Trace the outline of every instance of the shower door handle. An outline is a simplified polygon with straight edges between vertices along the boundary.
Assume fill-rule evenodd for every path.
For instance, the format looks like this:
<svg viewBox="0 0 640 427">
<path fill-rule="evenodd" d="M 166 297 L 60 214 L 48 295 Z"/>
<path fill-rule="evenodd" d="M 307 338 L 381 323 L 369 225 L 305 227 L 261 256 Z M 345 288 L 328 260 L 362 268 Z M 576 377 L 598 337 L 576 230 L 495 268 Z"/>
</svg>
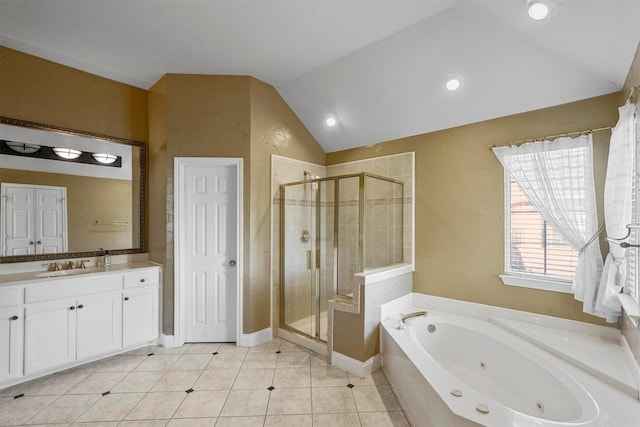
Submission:
<svg viewBox="0 0 640 427">
<path fill-rule="evenodd" d="M 307 268 L 308 270 L 312 270 L 313 268 L 313 259 L 312 252 L 311 250 L 307 250 Z"/>
</svg>

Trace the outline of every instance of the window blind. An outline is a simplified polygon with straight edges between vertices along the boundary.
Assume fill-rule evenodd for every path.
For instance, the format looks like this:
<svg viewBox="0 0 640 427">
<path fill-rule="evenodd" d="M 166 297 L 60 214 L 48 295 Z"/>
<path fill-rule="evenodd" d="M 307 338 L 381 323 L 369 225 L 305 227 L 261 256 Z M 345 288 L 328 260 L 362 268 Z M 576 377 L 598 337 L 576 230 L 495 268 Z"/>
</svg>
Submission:
<svg viewBox="0 0 640 427">
<path fill-rule="evenodd" d="M 578 253 L 545 221 L 523 193 L 517 183 L 511 178 L 510 182 L 509 225 L 509 234 L 508 239 L 509 247 L 507 263 L 508 273 L 542 276 L 557 280 L 572 281 L 578 258 Z"/>
<path fill-rule="evenodd" d="M 640 251 L 636 248 L 628 248 L 625 253 L 627 267 L 627 271 L 625 287 L 627 288 L 629 294 L 633 297 L 636 302 L 640 303 L 640 292 L 638 284 L 638 268 L 640 260 Z M 640 182 L 640 171 L 638 166 L 640 163 L 640 151 L 638 147 L 639 142 L 636 140 L 632 179 L 632 190 L 631 194 L 632 200 L 632 224 L 639 224 L 640 220 L 638 200 L 638 194 L 640 191 L 639 180 Z M 638 229 L 631 229 L 629 243 L 634 244 L 640 244 L 639 234 Z M 638 129 L 638 120 L 636 116 L 636 129 Z"/>
</svg>

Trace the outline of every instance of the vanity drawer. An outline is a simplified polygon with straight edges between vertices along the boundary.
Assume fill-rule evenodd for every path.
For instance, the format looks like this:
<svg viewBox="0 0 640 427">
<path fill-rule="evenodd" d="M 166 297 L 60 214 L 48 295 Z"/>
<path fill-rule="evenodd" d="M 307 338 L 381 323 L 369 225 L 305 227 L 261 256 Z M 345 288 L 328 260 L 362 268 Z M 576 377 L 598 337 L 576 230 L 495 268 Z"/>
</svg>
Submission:
<svg viewBox="0 0 640 427">
<path fill-rule="evenodd" d="M 20 305 L 23 303 L 24 293 L 24 288 L 20 286 L 13 286 L 7 287 L 0 288 L 0 308 L 2 308 Z"/>
<path fill-rule="evenodd" d="M 115 275 L 85 277 L 63 280 L 35 285 L 25 289 L 25 303 L 32 303 L 79 296 L 100 293 L 122 289 L 123 277 L 120 273 Z"/>
<path fill-rule="evenodd" d="M 146 269 L 137 271 L 129 272 L 124 275 L 124 289 L 151 285 L 156 285 L 160 283 L 159 271 L 158 267 L 153 269 Z"/>
</svg>

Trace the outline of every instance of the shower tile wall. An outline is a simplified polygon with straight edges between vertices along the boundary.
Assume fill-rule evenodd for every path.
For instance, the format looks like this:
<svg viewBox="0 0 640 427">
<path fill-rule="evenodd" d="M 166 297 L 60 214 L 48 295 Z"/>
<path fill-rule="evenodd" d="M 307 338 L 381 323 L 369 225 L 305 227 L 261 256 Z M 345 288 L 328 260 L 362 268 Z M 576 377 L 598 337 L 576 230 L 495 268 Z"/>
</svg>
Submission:
<svg viewBox="0 0 640 427">
<path fill-rule="evenodd" d="M 412 263 L 413 224 L 413 205 L 412 200 L 414 176 L 414 152 L 396 155 L 346 163 L 327 167 L 277 156 L 272 156 L 272 297 L 273 304 L 272 317 L 272 326 L 275 332 L 279 326 L 280 298 L 280 273 L 279 269 L 280 245 L 279 239 L 280 223 L 280 184 L 304 180 L 304 171 L 308 171 L 321 177 L 368 172 L 404 181 L 404 196 L 402 200 L 403 213 L 402 225 L 395 225 L 403 231 L 403 262 Z M 340 195 L 341 205 L 339 221 L 341 241 L 338 256 L 339 264 L 338 271 L 339 293 L 345 295 L 352 294 L 353 274 L 357 272 L 358 252 L 358 226 L 359 208 L 357 203 L 359 184 L 357 179 L 343 180 L 340 184 Z M 378 248 L 367 252 L 368 265 L 374 265 L 384 259 L 397 259 L 400 251 L 398 240 L 392 242 L 388 234 L 397 235 L 398 229 L 383 234 L 378 232 L 386 225 L 396 223 L 400 210 L 397 193 L 391 193 L 383 186 L 379 190 L 386 193 L 382 197 L 374 191 L 371 195 L 371 204 L 378 203 L 378 207 L 385 206 L 384 224 L 375 223 L 376 214 L 368 214 L 371 228 L 364 231 L 370 236 L 380 236 L 372 242 Z M 334 210 L 332 189 L 325 184 L 322 188 L 321 213 L 321 226 L 324 239 L 320 242 L 323 270 L 321 274 L 321 311 L 326 310 L 326 296 L 333 293 L 334 256 L 332 252 L 333 244 Z M 303 315 L 306 304 L 302 302 L 302 291 L 295 291 L 297 309 L 289 306 L 293 300 L 288 300 L 286 309 L 289 316 Z M 306 249 L 301 251 L 302 261 L 298 268 L 306 270 Z"/>
<path fill-rule="evenodd" d="M 365 201 L 368 205 L 365 211 L 370 211 L 365 217 L 365 233 L 368 240 L 367 245 L 369 249 L 366 254 L 365 265 L 372 268 L 378 265 L 384 265 L 383 260 L 395 259 L 399 258 L 399 241 L 391 241 L 389 235 L 396 235 L 397 230 L 386 229 L 387 233 L 382 232 L 384 226 L 390 227 L 394 224 L 399 224 L 397 217 L 402 208 L 403 216 L 401 225 L 394 225 L 402 228 L 402 262 L 413 263 L 413 214 L 414 152 L 334 165 L 327 167 L 326 175 L 331 176 L 367 172 L 403 181 L 405 185 L 401 201 L 396 187 L 395 192 L 390 193 L 389 185 L 377 180 L 368 179 L 369 189 Z M 374 206 L 372 214 L 369 204 Z M 375 182 L 372 189 L 371 180 Z"/>
</svg>

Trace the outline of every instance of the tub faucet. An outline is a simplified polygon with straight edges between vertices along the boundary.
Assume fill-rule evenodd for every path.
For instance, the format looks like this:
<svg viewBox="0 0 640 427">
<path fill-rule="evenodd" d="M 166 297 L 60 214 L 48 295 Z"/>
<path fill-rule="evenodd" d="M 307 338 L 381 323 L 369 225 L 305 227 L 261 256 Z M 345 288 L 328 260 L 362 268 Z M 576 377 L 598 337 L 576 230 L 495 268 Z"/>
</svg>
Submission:
<svg viewBox="0 0 640 427">
<path fill-rule="evenodd" d="M 406 320 L 410 319 L 410 318 L 422 316 L 427 316 L 427 311 L 417 311 L 419 312 L 415 312 L 403 315 L 396 325 L 396 330 L 401 330 L 405 328 L 406 326 Z"/>
</svg>

